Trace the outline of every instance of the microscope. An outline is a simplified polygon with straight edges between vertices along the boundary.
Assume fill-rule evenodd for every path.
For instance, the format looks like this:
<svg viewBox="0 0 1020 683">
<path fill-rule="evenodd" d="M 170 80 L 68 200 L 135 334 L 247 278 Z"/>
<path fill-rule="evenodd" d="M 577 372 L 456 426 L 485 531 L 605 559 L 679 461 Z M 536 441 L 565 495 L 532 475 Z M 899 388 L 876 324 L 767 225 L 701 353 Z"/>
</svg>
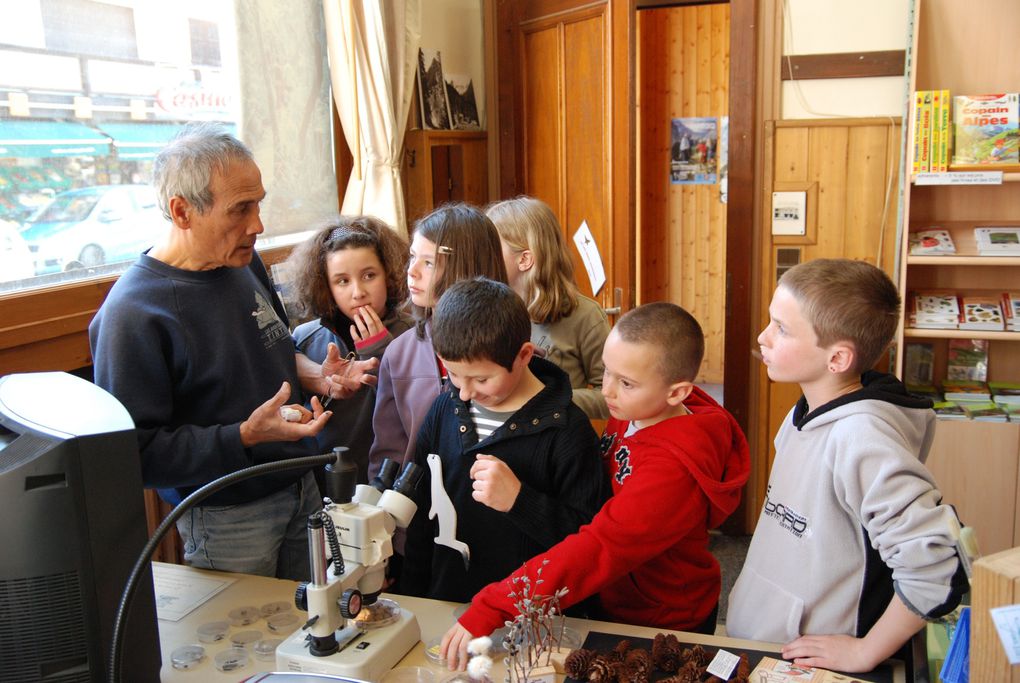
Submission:
<svg viewBox="0 0 1020 683">
<path fill-rule="evenodd" d="M 323 511 L 311 516 L 308 523 L 311 580 L 298 585 L 295 597 L 297 608 L 308 612 L 309 620 L 277 647 L 276 662 L 280 671 L 328 674 L 367 681 L 377 681 L 417 644 L 420 638 L 419 626 L 413 614 L 399 607 L 395 601 L 379 597 L 384 585 L 386 567 L 393 552 L 392 537 L 398 527 L 406 528 L 416 511 L 416 504 L 409 498 L 422 476 L 422 468 L 409 462 L 397 477 L 397 463 L 386 460 L 371 485 L 356 485 L 357 471 L 345 448 L 336 448 L 337 463 L 326 466 L 327 494 Z"/>
</svg>

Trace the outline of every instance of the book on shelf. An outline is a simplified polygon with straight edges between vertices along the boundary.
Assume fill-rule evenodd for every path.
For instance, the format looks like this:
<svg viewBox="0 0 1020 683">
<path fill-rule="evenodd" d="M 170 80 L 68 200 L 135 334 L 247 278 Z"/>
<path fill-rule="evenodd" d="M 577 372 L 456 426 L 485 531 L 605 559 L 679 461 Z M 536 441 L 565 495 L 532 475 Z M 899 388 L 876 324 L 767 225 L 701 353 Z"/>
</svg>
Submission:
<svg viewBox="0 0 1020 683">
<path fill-rule="evenodd" d="M 1011 292 L 1003 292 L 1002 297 L 1002 305 L 1005 318 L 1005 325 L 1007 330 L 1020 332 L 1020 291 L 1013 291 Z"/>
<path fill-rule="evenodd" d="M 942 105 L 941 94 L 941 90 L 933 90 L 931 96 L 931 111 L 930 124 L 931 130 L 929 138 L 929 172 L 939 172 L 939 150 L 941 138 L 941 133 L 940 126 Z"/>
<path fill-rule="evenodd" d="M 920 138 L 917 150 L 917 164 L 918 172 L 925 173 L 931 171 L 930 153 L 931 149 L 932 109 L 933 91 L 918 91 L 919 99 L 919 114 L 921 122 L 919 128 Z"/>
<path fill-rule="evenodd" d="M 960 311 L 958 298 L 955 292 L 945 291 L 927 290 L 929 291 L 918 291 L 910 298 L 911 308 L 909 313 L 913 327 L 932 329 L 957 329 Z"/>
<path fill-rule="evenodd" d="M 938 419 L 953 420 L 964 420 L 968 419 L 965 410 L 958 404 L 951 401 L 941 401 L 934 404 L 933 409 Z"/>
<path fill-rule="evenodd" d="M 992 397 L 992 400 L 998 404 L 1010 404 L 1020 406 L 1020 382 L 989 381 L 988 387 Z"/>
<path fill-rule="evenodd" d="M 991 400 L 991 395 L 987 386 L 984 382 L 965 380 L 956 380 L 946 379 L 942 385 L 942 391 L 945 401 L 958 402 L 986 402 Z"/>
<path fill-rule="evenodd" d="M 949 170 L 951 147 L 952 130 L 950 122 L 951 116 L 952 102 L 949 89 L 941 89 L 941 105 L 939 118 L 934 122 L 940 134 L 937 156 L 933 154 L 932 161 L 937 167 L 932 170 L 940 172 L 945 172 Z"/>
<path fill-rule="evenodd" d="M 909 233 L 909 253 L 913 255 L 947 255 L 956 253 L 956 247 L 949 231 L 934 226 L 928 229 Z"/>
<path fill-rule="evenodd" d="M 991 401 L 983 402 L 970 402 L 961 404 L 968 418 L 975 421 L 996 422 L 1007 422 L 1007 413 Z"/>
<path fill-rule="evenodd" d="M 974 228 L 974 235 L 978 253 L 982 255 L 1020 255 L 1020 226 L 985 226 Z"/>
<path fill-rule="evenodd" d="M 1020 162 L 1020 100 L 1016 92 L 982 95 L 958 95 L 953 98 L 953 147 L 951 167 L 966 166 L 1016 164 Z"/>
<path fill-rule="evenodd" d="M 1006 415 L 1009 422 L 1020 423 L 1020 405 L 1016 404 L 999 404 L 1000 407 Z"/>
<path fill-rule="evenodd" d="M 953 381 L 962 380 L 983 383 L 987 380 L 988 366 L 988 340 L 970 339 L 950 339 L 947 344 L 947 356 L 946 381 Z M 951 400 L 948 396 L 946 400 Z"/>
<path fill-rule="evenodd" d="M 914 137 L 913 142 L 913 155 L 912 170 L 914 174 L 921 173 L 921 148 L 923 136 L 922 137 L 924 95 L 925 91 L 914 91 L 914 98 L 913 119 L 914 117 L 913 133 Z"/>
<path fill-rule="evenodd" d="M 905 347 L 904 356 L 903 379 L 909 390 L 911 386 L 918 387 L 932 386 L 934 374 L 934 349 L 933 344 L 920 342 L 908 342 Z"/>
<path fill-rule="evenodd" d="M 961 297 L 959 329 L 964 330 L 977 330 L 1000 331 L 1005 329 L 1004 317 L 1001 306 L 1001 299 L 993 296 L 982 296 L 965 296 Z"/>
</svg>

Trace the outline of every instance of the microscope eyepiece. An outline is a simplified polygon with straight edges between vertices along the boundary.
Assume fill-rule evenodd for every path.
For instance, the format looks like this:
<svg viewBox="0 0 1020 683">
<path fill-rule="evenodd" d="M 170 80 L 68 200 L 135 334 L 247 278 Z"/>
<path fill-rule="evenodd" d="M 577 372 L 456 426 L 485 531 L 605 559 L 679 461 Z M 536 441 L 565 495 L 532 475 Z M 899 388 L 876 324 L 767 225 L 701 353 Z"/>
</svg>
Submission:
<svg viewBox="0 0 1020 683">
<path fill-rule="evenodd" d="M 381 463 L 379 472 L 370 483 L 372 487 L 381 492 L 385 491 L 393 487 L 399 468 L 398 464 L 389 458 L 385 458 Z"/>
<path fill-rule="evenodd" d="M 412 462 L 408 462 L 397 480 L 393 486 L 393 490 L 406 496 L 410 497 L 413 492 L 416 488 L 423 475 L 423 469 L 419 466 Z"/>
</svg>

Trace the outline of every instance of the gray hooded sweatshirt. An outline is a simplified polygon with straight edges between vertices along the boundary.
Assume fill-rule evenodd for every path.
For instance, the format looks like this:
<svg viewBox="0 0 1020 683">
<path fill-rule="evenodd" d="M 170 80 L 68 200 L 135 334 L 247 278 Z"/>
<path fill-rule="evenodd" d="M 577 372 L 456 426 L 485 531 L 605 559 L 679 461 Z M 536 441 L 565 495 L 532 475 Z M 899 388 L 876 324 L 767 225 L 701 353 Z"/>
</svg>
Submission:
<svg viewBox="0 0 1020 683">
<path fill-rule="evenodd" d="M 731 637 L 785 643 L 803 635 L 843 634 L 862 637 L 886 610 L 894 590 L 907 607 L 924 618 L 936 618 L 954 609 L 967 587 L 952 533 L 956 511 L 944 505 L 931 473 L 923 466 L 934 435 L 935 421 L 930 400 L 911 396 L 893 376 L 870 371 L 862 377 L 863 388 L 809 412 L 803 397 L 784 420 L 775 439 L 776 453 L 765 501 L 744 565 L 729 598 L 725 628 Z"/>
</svg>

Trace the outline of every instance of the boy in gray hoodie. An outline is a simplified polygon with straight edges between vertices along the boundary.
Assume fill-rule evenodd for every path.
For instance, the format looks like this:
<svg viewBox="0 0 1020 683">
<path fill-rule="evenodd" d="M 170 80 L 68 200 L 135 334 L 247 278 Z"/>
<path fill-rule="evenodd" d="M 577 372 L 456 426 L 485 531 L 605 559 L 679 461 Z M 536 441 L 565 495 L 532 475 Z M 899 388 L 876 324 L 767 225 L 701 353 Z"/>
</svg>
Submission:
<svg viewBox="0 0 1020 683">
<path fill-rule="evenodd" d="M 935 431 L 931 401 L 911 396 L 897 378 L 870 370 L 889 345 L 897 326 L 899 298 L 894 285 L 880 269 L 860 261 L 819 259 L 796 266 L 782 275 L 769 308 L 770 322 L 757 339 L 771 380 L 798 383 L 804 394 L 784 420 L 775 438 L 776 454 L 763 507 L 744 566 L 729 599 L 726 627 L 729 636 L 784 643 L 782 656 L 799 664 L 853 672 L 869 671 L 897 650 L 930 619 L 945 615 L 958 604 L 968 584 L 954 545 L 955 511 L 943 504 L 933 477 L 923 465 Z"/>
</svg>

